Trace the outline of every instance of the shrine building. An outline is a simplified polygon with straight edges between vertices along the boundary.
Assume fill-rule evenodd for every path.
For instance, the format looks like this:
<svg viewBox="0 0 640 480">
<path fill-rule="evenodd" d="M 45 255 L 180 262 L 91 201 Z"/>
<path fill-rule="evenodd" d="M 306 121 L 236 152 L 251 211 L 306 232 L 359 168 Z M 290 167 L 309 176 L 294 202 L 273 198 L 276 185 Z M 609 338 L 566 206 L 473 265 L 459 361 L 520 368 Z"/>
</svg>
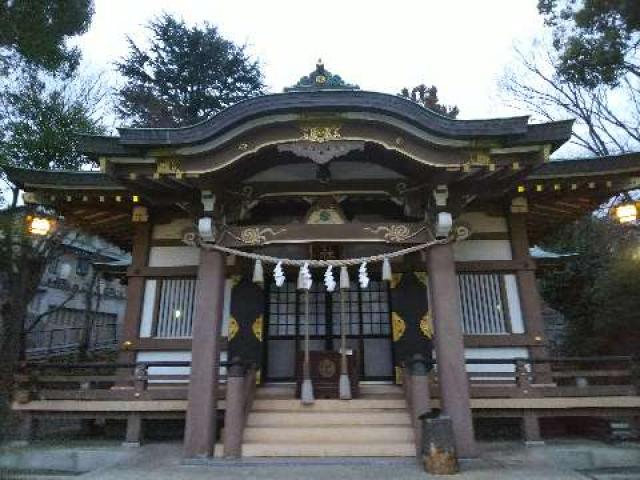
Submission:
<svg viewBox="0 0 640 480">
<path fill-rule="evenodd" d="M 525 440 L 541 440 L 540 426 L 550 418 L 575 416 L 630 419 L 640 417 L 640 399 L 626 359 L 579 363 L 548 357 L 531 247 L 555 229 L 588 214 L 613 195 L 636 188 L 640 179 L 640 155 L 560 161 L 548 158 L 571 137 L 572 121 L 531 124 L 527 116 L 474 120 L 452 120 L 399 96 L 361 90 L 319 66 L 284 93 L 259 96 L 235 104 L 202 123 L 182 128 L 119 128 L 117 136 L 83 136 L 83 151 L 100 164 L 100 172 L 34 171 L 7 167 L 9 179 L 23 190 L 28 204 L 52 207 L 70 225 L 101 236 L 132 252 L 132 262 L 127 271 L 127 304 L 118 360 L 111 371 L 91 373 L 82 364 L 66 368 L 83 372 L 84 384 L 62 383 L 55 366 L 29 365 L 40 373 L 19 377 L 13 408 L 23 414 L 26 436 L 38 418 L 57 415 L 126 420 L 129 444 L 143 441 L 144 426 L 163 419 L 184 419 L 184 457 L 413 456 L 421 450 L 421 414 L 434 411 L 450 417 L 458 455 L 471 458 L 477 454 L 474 421 L 501 417 L 519 419 Z"/>
</svg>

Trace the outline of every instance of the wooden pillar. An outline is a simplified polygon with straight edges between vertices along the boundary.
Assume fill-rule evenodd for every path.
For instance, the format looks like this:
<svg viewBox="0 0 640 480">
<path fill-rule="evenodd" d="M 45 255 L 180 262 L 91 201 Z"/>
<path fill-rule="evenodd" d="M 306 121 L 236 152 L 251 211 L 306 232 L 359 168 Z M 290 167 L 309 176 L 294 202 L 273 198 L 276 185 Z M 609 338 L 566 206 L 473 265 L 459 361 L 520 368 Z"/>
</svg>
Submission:
<svg viewBox="0 0 640 480">
<path fill-rule="evenodd" d="M 243 365 L 235 364 L 230 367 L 227 377 L 224 440 L 224 458 L 237 458 L 241 457 L 241 450 L 246 398 L 245 369 Z"/>
<path fill-rule="evenodd" d="M 201 250 L 198 272 L 196 297 L 192 339 L 192 357 L 185 430 L 184 453 L 186 458 L 213 456 L 217 430 L 217 396 L 219 373 L 220 337 L 223 314 L 225 275 L 225 257 L 217 251 Z"/>
<path fill-rule="evenodd" d="M 464 345 L 461 321 L 461 311 L 452 244 L 435 245 L 429 250 L 427 260 L 431 306 L 434 320 L 436 358 L 441 400 L 443 413 L 451 417 L 457 452 L 460 457 L 473 457 L 477 455 L 471 411 L 469 383 L 465 366 Z"/>
<path fill-rule="evenodd" d="M 415 428 L 417 453 L 419 455 L 423 454 L 422 429 L 422 422 L 420 416 L 431 411 L 429 385 L 429 368 L 425 361 L 421 360 L 414 360 L 409 366 L 407 370 L 408 376 L 407 380 L 410 386 L 409 393 L 410 397 L 410 404 L 412 419 Z"/>
<path fill-rule="evenodd" d="M 526 226 L 526 213 L 511 213 L 510 218 L 510 226 L 512 253 L 514 261 L 521 261 L 527 268 L 521 269 L 516 272 L 520 303 L 526 331 L 533 344 L 529 349 L 532 359 L 540 359 L 548 357 L 543 341 L 544 337 L 544 320 L 542 314 L 542 305 L 535 274 L 535 266 L 529 255 L 529 243 Z M 539 384 L 544 383 L 551 383 L 552 379 L 549 364 L 533 364 L 534 382 Z"/>
<path fill-rule="evenodd" d="M 533 412 L 525 409 L 522 421 L 522 429 L 523 437 L 524 441 L 528 444 L 532 444 L 543 443 L 542 438 L 540 432 L 539 419 L 537 415 Z"/>
<path fill-rule="evenodd" d="M 12 420 L 16 422 L 15 434 L 8 437 L 12 440 L 8 443 L 15 447 L 20 447 L 29 445 L 34 439 L 37 428 L 37 420 L 34 415 L 28 412 L 21 412 Z"/>
<path fill-rule="evenodd" d="M 136 361 L 136 353 L 135 349 L 139 335 L 141 316 L 143 303 L 145 284 L 145 278 L 140 275 L 141 269 L 147 265 L 151 238 L 151 224 L 147 223 L 134 223 L 134 235 L 132 251 L 132 263 L 128 271 L 127 296 L 127 300 L 120 345 L 121 349 L 118 360 L 122 363 L 132 363 Z"/>
<path fill-rule="evenodd" d="M 133 412 L 127 416 L 126 427 L 126 435 L 124 443 L 123 441 L 123 446 L 130 447 L 138 447 L 141 445 L 143 432 L 142 427 L 142 419 L 141 414 L 137 412 Z"/>
</svg>

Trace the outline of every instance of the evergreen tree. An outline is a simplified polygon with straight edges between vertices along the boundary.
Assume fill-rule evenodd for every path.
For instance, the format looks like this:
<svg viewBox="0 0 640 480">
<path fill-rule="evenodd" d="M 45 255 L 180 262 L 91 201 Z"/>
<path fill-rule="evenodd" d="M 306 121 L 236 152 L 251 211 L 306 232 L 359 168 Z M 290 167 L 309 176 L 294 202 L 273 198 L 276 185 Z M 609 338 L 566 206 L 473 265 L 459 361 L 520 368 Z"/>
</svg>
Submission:
<svg viewBox="0 0 640 480">
<path fill-rule="evenodd" d="M 221 36 L 216 27 L 208 23 L 191 28 L 182 21 L 165 14 L 151 22 L 148 27 L 151 33 L 149 48 L 143 49 L 129 38 L 129 55 L 116 65 L 125 80 L 124 86 L 119 90 L 117 110 L 121 118 L 133 126 L 156 127 L 178 127 L 194 124 L 206 119 L 223 109 L 240 101 L 263 93 L 264 85 L 259 64 L 248 57 L 244 46 L 239 46 Z"/>
<path fill-rule="evenodd" d="M 442 115 L 455 119 L 459 113 L 459 110 L 457 106 L 450 106 L 441 104 L 437 95 L 438 89 L 434 86 L 428 87 L 424 84 L 420 84 L 409 91 L 408 87 L 401 90 L 400 96 L 411 100 L 430 110 L 434 111 Z"/>
<path fill-rule="evenodd" d="M 0 65 L 6 68 L 12 63 L 21 59 L 32 65 L 50 71 L 66 70 L 67 74 L 76 68 L 80 58 L 79 48 L 69 48 L 66 43 L 68 38 L 84 33 L 88 30 L 94 11 L 93 0 L 12 0 L 0 2 Z"/>
<path fill-rule="evenodd" d="M 640 2 L 633 0 L 585 0 L 578 2 L 574 0 L 539 0 L 538 7 L 547 24 L 552 27 L 554 46 L 560 54 L 557 68 L 562 77 L 571 82 L 591 88 L 601 85 L 616 86 L 629 75 L 640 79 Z"/>
</svg>

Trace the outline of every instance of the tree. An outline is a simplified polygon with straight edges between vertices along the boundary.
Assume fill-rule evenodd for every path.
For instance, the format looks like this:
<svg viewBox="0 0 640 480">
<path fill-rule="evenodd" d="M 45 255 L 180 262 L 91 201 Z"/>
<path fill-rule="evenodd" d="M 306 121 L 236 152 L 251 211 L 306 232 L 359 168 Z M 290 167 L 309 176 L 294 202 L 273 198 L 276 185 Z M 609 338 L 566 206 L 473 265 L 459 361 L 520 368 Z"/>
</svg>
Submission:
<svg viewBox="0 0 640 480">
<path fill-rule="evenodd" d="M 636 253 L 640 244 L 639 230 L 619 224 L 605 216 L 590 215 L 559 230 L 545 241 L 543 247 L 551 251 L 575 254 L 566 258 L 564 269 L 544 272 L 540 283 L 542 296 L 549 305 L 563 314 L 568 322 L 567 343 L 564 347 L 566 354 L 573 355 L 614 354 L 633 354 L 637 348 L 637 342 L 640 337 L 640 319 L 637 314 L 640 307 L 640 288 L 636 280 L 640 275 L 640 259 Z"/>
<path fill-rule="evenodd" d="M 216 27 L 208 23 L 190 28 L 182 21 L 165 14 L 151 22 L 148 26 L 151 35 L 149 48 L 143 50 L 129 37 L 129 55 L 115 65 L 127 83 L 119 90 L 117 110 L 121 118 L 133 126 L 156 127 L 179 127 L 193 124 L 201 121 L 237 102 L 263 93 L 264 88 L 263 77 L 258 62 L 249 59 L 244 46 L 239 46 L 221 36 Z"/>
<path fill-rule="evenodd" d="M 590 88 L 594 88 L 600 85 L 617 86 L 629 75 L 640 77 L 640 3 L 632 0 L 585 0 L 578 2 L 574 0 L 539 0 L 538 7 L 546 22 L 553 32 L 553 44 L 559 55 L 556 64 L 559 74 L 568 81 Z"/>
<path fill-rule="evenodd" d="M 632 151 L 640 147 L 640 81 L 629 78 L 615 88 L 603 85 L 592 88 L 564 78 L 555 68 L 558 56 L 554 49 L 542 42 L 537 42 L 529 52 L 516 51 L 516 61 L 505 73 L 500 83 L 503 100 L 513 107 L 535 114 L 538 120 L 551 121 L 569 118 L 576 119 L 576 123 L 570 143 L 593 154 L 601 156 Z"/>
<path fill-rule="evenodd" d="M 438 89 L 434 86 L 428 87 L 424 84 L 421 84 L 410 90 L 404 87 L 399 95 L 415 102 L 430 110 L 434 111 L 438 113 L 455 119 L 459 113 L 459 110 L 457 106 L 450 106 L 441 104 L 437 95 Z"/>
<path fill-rule="evenodd" d="M 94 11 L 93 0 L 13 0 L 0 2 L 0 66 L 7 66 L 16 56 L 35 66 L 51 71 L 63 70 L 68 73 L 75 70 L 79 62 L 80 53 L 78 48 L 70 48 L 66 42 L 68 38 L 84 33 L 88 30 Z"/>
<path fill-rule="evenodd" d="M 100 134 L 106 132 L 102 125 L 103 105 L 107 93 L 98 79 L 78 76 L 63 83 L 41 78 L 36 72 L 30 70 L 17 78 L 15 87 L 0 94 L 0 126 L 3 130 L 0 134 L 0 171 L 4 165 L 41 169 L 64 169 L 77 170 L 90 162 L 79 150 L 79 133 Z M 13 201 L 14 206 L 17 199 L 15 194 Z"/>
</svg>

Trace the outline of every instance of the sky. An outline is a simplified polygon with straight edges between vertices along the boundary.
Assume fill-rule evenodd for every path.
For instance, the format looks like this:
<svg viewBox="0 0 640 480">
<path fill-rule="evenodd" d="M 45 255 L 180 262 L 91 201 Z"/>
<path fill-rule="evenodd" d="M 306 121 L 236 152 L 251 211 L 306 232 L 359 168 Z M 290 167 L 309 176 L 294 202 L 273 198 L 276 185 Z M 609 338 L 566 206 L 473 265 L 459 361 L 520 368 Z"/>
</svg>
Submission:
<svg viewBox="0 0 640 480">
<path fill-rule="evenodd" d="M 89 32 L 73 41 L 83 51 L 84 69 L 105 73 L 110 83 L 118 82 L 112 63 L 127 54 L 127 35 L 143 46 L 147 35 L 144 25 L 151 19 L 165 12 L 181 17 L 190 24 L 206 21 L 216 25 L 226 38 L 247 46 L 248 52 L 261 63 L 269 91 L 277 93 L 314 69 L 317 59 L 321 58 L 328 70 L 365 89 L 395 94 L 403 87 L 412 87 L 421 83 L 437 85 L 442 103 L 459 105 L 461 118 L 474 118 L 504 116 L 524 113 L 508 109 L 498 98 L 497 82 L 513 57 L 514 44 L 528 44 L 543 32 L 543 23 L 536 10 L 537 0 L 396 0 L 392 2 L 375 0 L 325 0 L 317 2 L 276 0 L 95 0 L 95 14 Z"/>
</svg>

